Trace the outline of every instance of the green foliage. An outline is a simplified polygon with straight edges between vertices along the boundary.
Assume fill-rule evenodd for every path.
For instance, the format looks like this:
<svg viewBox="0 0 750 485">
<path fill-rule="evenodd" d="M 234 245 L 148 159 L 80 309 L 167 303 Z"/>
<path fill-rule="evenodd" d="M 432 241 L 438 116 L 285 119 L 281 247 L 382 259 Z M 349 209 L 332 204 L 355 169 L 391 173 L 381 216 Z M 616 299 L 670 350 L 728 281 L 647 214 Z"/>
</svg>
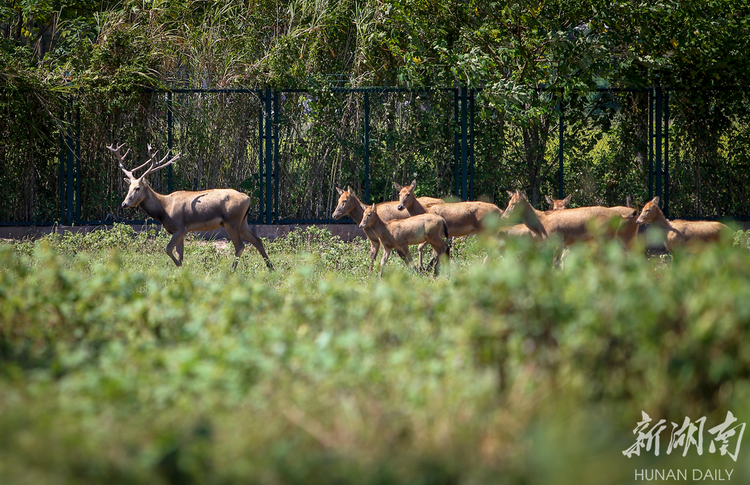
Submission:
<svg viewBox="0 0 750 485">
<path fill-rule="evenodd" d="M 603 468 L 609 483 L 629 483 L 639 462 L 622 457 L 641 412 L 674 421 L 707 415 L 709 424 L 721 422 L 729 409 L 745 422 L 750 362 L 743 336 L 750 321 L 749 251 L 723 244 L 697 255 L 677 254 L 668 265 L 613 246 L 574 248 L 561 270 L 551 268 L 551 247 L 459 241 L 448 276 L 433 279 L 390 267 L 383 280 L 353 265 L 368 259 L 366 243 L 343 243 L 320 229 L 299 230 L 266 246 L 279 271 L 268 274 L 259 256 L 249 249 L 236 273 L 229 272 L 231 253 L 194 240 L 187 243 L 185 266 L 177 269 L 163 253 L 164 234 L 134 232 L 126 225 L 112 230 L 48 237 L 40 241 L 0 245 L 0 434 L 0 470 L 7 483 L 36 482 L 245 482 L 250 475 L 259 483 L 316 483 L 334 478 L 343 483 L 545 483 L 601 483 Z M 716 455 L 691 462 L 691 466 L 734 467 Z M 474 264 L 484 250 L 493 255 L 486 265 Z M 660 455 L 660 466 L 681 463 Z M 744 480 L 744 468 L 736 468 L 734 478 Z"/>
<path fill-rule="evenodd" d="M 329 87 L 397 86 L 447 88 L 458 84 L 482 90 L 476 101 L 475 196 L 500 202 L 505 189 L 524 188 L 536 205 L 557 188 L 555 145 L 561 102 L 565 121 L 566 185 L 576 192 L 575 203 L 621 204 L 625 195 L 647 196 L 648 117 L 646 96 L 590 92 L 599 87 L 645 88 L 658 85 L 671 88 L 670 196 L 676 215 L 700 217 L 749 215 L 745 190 L 747 127 L 748 33 L 748 4 L 729 0 L 648 3 L 556 0 L 544 2 L 406 1 L 377 2 L 296 0 L 281 4 L 264 0 L 251 2 L 46 0 L 0 2 L 1 89 L 2 165 L 14 167 L 3 183 L 15 195 L 0 212 L 4 221 L 48 222 L 57 218 L 56 152 L 61 134 L 74 123 L 75 114 L 61 94 L 77 95 L 75 106 L 81 109 L 83 131 L 84 211 L 93 221 L 134 216 L 118 210 L 115 169 L 101 154 L 105 144 L 128 140 L 143 154 L 148 141 L 164 147 L 164 103 L 143 88 L 309 88 L 308 99 L 285 92 L 279 102 L 280 166 L 278 187 L 283 202 L 279 219 L 325 218 L 330 214 L 335 184 L 350 183 L 361 193 L 364 186 L 363 107 L 358 95 L 334 96 Z M 371 193 L 374 201 L 388 200 L 392 180 L 420 175 L 429 196 L 445 196 L 454 192 L 453 167 L 456 129 L 451 96 L 418 94 L 373 94 L 371 120 Z M 202 95 L 175 101 L 176 147 L 184 155 L 175 181 L 180 188 L 212 187 L 219 183 L 235 187 L 259 175 L 255 97 Z M 725 180 L 737 180 L 730 191 L 722 190 Z"/>
</svg>

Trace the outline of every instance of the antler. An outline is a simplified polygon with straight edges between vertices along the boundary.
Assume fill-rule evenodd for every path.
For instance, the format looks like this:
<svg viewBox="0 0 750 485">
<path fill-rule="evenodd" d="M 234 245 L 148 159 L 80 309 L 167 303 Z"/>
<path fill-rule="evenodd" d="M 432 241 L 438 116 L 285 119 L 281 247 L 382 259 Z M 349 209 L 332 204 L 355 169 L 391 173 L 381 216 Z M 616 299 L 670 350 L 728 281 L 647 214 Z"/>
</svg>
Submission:
<svg viewBox="0 0 750 485">
<path fill-rule="evenodd" d="M 148 160 L 141 165 L 132 170 L 125 169 L 123 162 L 125 158 L 129 153 L 129 148 L 124 154 L 120 154 L 120 150 L 126 144 L 122 144 L 116 147 L 112 146 L 106 146 L 117 157 L 120 169 L 127 175 L 130 180 L 136 179 L 133 173 L 149 164 L 150 162 L 151 166 L 141 175 L 140 179 L 151 173 L 157 171 L 173 163 L 179 159 L 179 154 L 175 155 L 172 159 L 165 163 L 164 162 L 169 155 L 169 154 L 157 163 L 153 162 L 158 152 L 152 152 L 152 148 L 150 144 L 148 144 L 148 148 L 149 156 Z"/>
<path fill-rule="evenodd" d="M 151 173 L 155 172 L 164 168 L 172 164 L 177 161 L 180 157 L 179 153 L 177 154 L 168 161 L 164 162 L 169 156 L 168 152 L 162 159 L 157 162 L 154 161 L 159 151 L 152 152 L 152 148 L 150 144 L 148 145 L 149 157 L 149 161 L 145 162 L 147 163 L 151 162 L 151 165 L 141 177 L 142 178 Z"/>
<path fill-rule="evenodd" d="M 107 148 L 115 155 L 118 160 L 119 166 L 120 168 L 131 180 L 135 178 L 133 175 L 132 171 L 129 171 L 124 167 L 123 162 L 125 158 L 129 153 L 130 149 L 126 150 L 125 154 L 120 154 L 120 149 L 126 144 L 121 144 L 115 148 L 113 145 L 108 145 Z"/>
</svg>

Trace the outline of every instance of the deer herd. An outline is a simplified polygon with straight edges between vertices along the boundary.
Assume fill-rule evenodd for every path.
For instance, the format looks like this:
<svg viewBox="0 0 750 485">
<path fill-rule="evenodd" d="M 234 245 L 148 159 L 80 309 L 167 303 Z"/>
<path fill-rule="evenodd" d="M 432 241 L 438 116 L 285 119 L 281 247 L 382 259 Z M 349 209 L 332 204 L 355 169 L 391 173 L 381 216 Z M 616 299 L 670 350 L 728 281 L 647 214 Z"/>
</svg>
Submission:
<svg viewBox="0 0 750 485">
<path fill-rule="evenodd" d="M 383 253 L 380 265 L 380 276 L 393 249 L 410 266 L 412 261 L 409 245 L 418 245 L 418 268 L 423 268 L 423 247 L 431 245 L 433 252 L 434 275 L 438 274 L 441 259 L 450 259 L 451 238 L 479 233 L 502 238 L 526 238 L 539 241 L 554 241 L 554 263 L 559 264 L 565 247 L 578 243 L 617 239 L 626 251 L 632 250 L 640 225 L 650 223 L 663 235 L 665 248 L 671 252 L 677 247 L 693 247 L 721 239 L 721 233 L 728 230 L 727 225 L 712 221 L 667 220 L 659 207 L 659 196 L 646 203 L 640 213 L 627 201 L 626 206 L 605 207 L 593 206 L 567 209 L 571 196 L 557 200 L 546 198 L 551 210 L 541 211 L 534 208 L 520 191 L 508 192 L 510 199 L 505 210 L 489 202 L 446 202 L 439 198 L 415 196 L 416 179 L 407 186 L 392 183 L 398 194 L 398 200 L 365 206 L 350 187 L 338 189 L 339 199 L 332 218 L 339 219 L 348 215 L 364 232 L 371 244 L 369 258 L 373 264 L 382 245 Z M 148 183 L 146 176 L 175 163 L 180 156 L 158 158 L 149 144 L 147 161 L 133 170 L 127 170 L 123 163 L 129 152 L 121 153 L 121 145 L 107 147 L 115 156 L 128 184 L 128 192 L 122 203 L 123 208 L 140 207 L 148 216 L 161 224 L 172 237 L 165 250 L 177 266 L 182 266 L 185 236 L 189 232 L 225 229 L 235 248 L 234 270 L 244 249 L 246 240 L 258 250 L 270 271 L 274 269 L 261 240 L 246 222 L 251 206 L 251 197 L 232 189 L 211 189 L 200 191 L 176 191 L 166 195 L 158 194 Z M 133 173 L 147 166 L 146 170 L 138 178 Z"/>
</svg>

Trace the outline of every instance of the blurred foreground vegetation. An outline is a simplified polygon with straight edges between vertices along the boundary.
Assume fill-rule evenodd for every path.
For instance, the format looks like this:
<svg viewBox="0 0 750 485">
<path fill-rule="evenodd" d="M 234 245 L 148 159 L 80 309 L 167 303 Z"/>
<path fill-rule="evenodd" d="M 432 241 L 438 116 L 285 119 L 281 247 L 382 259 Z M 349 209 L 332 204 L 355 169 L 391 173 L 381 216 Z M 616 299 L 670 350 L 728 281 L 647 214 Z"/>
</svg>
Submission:
<svg viewBox="0 0 750 485">
<path fill-rule="evenodd" d="M 248 247 L 235 274 L 229 271 L 234 251 L 193 239 L 186 244 L 185 265 L 176 269 L 163 252 L 168 237 L 154 231 L 135 234 L 128 226 L 116 226 L 113 230 L 0 245 L 0 471 L 3 483 L 350 483 L 354 484 L 547 483 L 632 483 L 635 469 L 734 468 L 733 481 L 748 480 L 750 467 L 743 451 L 737 462 L 707 452 L 710 435 L 704 434 L 704 454 L 666 454 L 671 426 L 661 434 L 661 455 L 645 451 L 629 460 L 621 453 L 636 441 L 632 431 L 645 410 L 655 421 L 707 418 L 706 429 L 721 423 L 729 410 L 746 423 L 750 398 L 750 345 L 743 335 L 750 324 L 750 255 L 747 233 L 698 255 L 684 254 L 647 258 L 639 250 L 628 256 L 616 246 L 574 248 L 561 271 L 551 268 L 551 249 L 504 242 L 456 241 L 452 263 L 438 279 L 409 272 L 399 261 L 390 260 L 383 280 L 369 270 L 367 242 L 344 243 L 323 230 L 309 229 L 266 244 L 277 271 L 269 274 L 257 252 Z"/>
</svg>

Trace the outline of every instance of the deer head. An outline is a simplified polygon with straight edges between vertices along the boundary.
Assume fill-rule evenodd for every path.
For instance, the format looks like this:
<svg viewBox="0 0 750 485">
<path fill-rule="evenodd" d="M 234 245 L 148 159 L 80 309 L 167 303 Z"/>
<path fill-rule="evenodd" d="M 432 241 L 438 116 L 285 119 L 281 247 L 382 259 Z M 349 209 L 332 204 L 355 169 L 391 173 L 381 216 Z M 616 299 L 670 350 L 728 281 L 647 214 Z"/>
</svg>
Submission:
<svg viewBox="0 0 750 485">
<path fill-rule="evenodd" d="M 360 228 L 364 228 L 372 224 L 377 216 L 377 211 L 376 206 L 374 203 L 370 206 L 361 205 L 364 212 L 362 219 L 359 225 Z"/>
<path fill-rule="evenodd" d="M 150 143 L 148 146 L 149 157 L 146 162 L 132 170 L 125 169 L 123 162 L 126 157 L 129 153 L 129 149 L 123 154 L 119 153 L 124 144 L 115 147 L 111 145 L 106 147 L 118 158 L 119 167 L 126 174 L 125 182 L 129 184 L 128 192 L 121 205 L 123 208 L 127 208 L 136 206 L 142 202 L 146 196 L 149 186 L 145 178 L 149 174 L 162 169 L 172 164 L 180 158 L 179 153 L 167 161 L 169 154 L 157 162 L 156 158 L 159 151 L 153 152 Z M 146 171 L 139 177 L 135 177 L 134 173 L 149 164 L 151 164 Z"/>
<path fill-rule="evenodd" d="M 347 214 L 354 208 L 353 204 L 357 203 L 356 197 L 351 187 L 347 186 L 346 190 L 341 189 L 338 187 L 336 187 L 339 197 L 337 205 L 332 215 L 333 219 L 338 219 Z"/>
<path fill-rule="evenodd" d="M 514 192 L 508 191 L 506 192 L 511 196 L 508 204 L 501 217 L 505 220 L 515 214 L 518 209 L 522 217 L 528 203 L 525 195 L 518 190 Z"/>
<path fill-rule="evenodd" d="M 661 211 L 658 205 L 660 202 L 660 198 L 657 196 L 650 201 L 645 204 L 636 222 L 638 225 L 651 222 L 656 218 Z"/>
<path fill-rule="evenodd" d="M 403 210 L 411 205 L 415 197 L 414 192 L 416 185 L 416 180 L 413 180 L 409 186 L 404 187 L 394 182 L 393 185 L 394 188 L 399 191 L 399 203 L 397 207 L 399 211 Z"/>
</svg>

